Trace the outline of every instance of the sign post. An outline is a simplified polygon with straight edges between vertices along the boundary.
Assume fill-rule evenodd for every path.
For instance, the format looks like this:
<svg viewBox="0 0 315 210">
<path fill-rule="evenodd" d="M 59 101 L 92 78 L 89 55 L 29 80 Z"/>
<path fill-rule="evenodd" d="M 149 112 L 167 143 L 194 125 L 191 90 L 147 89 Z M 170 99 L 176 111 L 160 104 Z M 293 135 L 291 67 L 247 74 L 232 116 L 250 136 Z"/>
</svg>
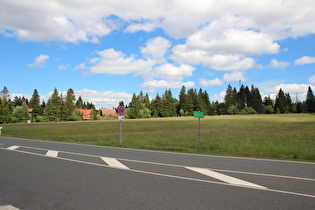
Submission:
<svg viewBox="0 0 315 210">
<path fill-rule="evenodd" d="M 198 152 L 200 152 L 200 119 L 203 118 L 204 118 L 204 114 L 203 112 L 195 111 L 194 113 L 194 117 L 197 118 L 198 118 Z"/>
<path fill-rule="evenodd" d="M 118 112 L 119 114 L 118 119 L 120 122 L 120 147 L 122 144 L 122 121 L 124 120 L 124 116 L 122 115 L 124 115 L 124 111 L 125 111 L 123 106 L 121 106 L 118 108 Z"/>
</svg>

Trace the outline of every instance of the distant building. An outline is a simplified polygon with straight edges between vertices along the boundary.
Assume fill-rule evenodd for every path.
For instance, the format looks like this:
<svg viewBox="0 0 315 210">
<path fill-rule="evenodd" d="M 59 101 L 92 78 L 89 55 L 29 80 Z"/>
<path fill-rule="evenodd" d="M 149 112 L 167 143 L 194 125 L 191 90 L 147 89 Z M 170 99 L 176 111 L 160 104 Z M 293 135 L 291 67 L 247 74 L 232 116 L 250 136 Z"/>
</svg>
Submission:
<svg viewBox="0 0 315 210">
<path fill-rule="evenodd" d="M 114 109 L 101 109 L 101 116 L 116 116 L 117 114 L 116 110 Z"/>
<path fill-rule="evenodd" d="M 83 120 L 91 120 L 92 119 L 91 114 L 91 110 L 89 109 L 77 109 L 74 111 L 78 112 L 79 112 L 79 113 L 82 117 Z"/>
</svg>

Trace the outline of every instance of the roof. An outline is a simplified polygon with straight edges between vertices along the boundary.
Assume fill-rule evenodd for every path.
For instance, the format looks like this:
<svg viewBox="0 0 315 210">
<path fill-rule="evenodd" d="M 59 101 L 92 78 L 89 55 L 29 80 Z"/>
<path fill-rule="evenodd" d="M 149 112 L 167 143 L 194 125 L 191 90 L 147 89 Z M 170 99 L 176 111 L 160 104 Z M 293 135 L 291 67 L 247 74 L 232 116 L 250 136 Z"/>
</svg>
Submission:
<svg viewBox="0 0 315 210">
<path fill-rule="evenodd" d="M 82 116 L 83 121 L 84 120 L 87 120 L 92 119 L 91 116 L 91 110 L 89 109 L 76 109 L 75 111 L 79 112 Z"/>
<path fill-rule="evenodd" d="M 102 115 L 103 116 L 116 115 L 116 110 L 114 109 L 101 109 Z"/>
</svg>

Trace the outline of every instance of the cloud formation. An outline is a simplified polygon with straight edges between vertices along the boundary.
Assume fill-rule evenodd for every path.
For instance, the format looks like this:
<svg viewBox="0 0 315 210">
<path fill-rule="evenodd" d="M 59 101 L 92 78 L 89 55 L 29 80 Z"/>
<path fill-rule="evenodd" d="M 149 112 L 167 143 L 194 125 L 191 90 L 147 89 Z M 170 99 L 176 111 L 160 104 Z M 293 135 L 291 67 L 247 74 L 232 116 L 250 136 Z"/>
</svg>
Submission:
<svg viewBox="0 0 315 210">
<path fill-rule="evenodd" d="M 295 60 L 294 64 L 298 65 L 302 65 L 307 64 L 315 63 L 315 57 L 305 56 L 300 58 L 296 60 Z"/>
<path fill-rule="evenodd" d="M 40 55 L 34 59 L 34 63 L 30 64 L 28 64 L 28 67 L 38 67 L 42 68 L 45 67 L 45 63 L 49 60 L 49 56 L 47 55 L 42 54 Z"/>
</svg>

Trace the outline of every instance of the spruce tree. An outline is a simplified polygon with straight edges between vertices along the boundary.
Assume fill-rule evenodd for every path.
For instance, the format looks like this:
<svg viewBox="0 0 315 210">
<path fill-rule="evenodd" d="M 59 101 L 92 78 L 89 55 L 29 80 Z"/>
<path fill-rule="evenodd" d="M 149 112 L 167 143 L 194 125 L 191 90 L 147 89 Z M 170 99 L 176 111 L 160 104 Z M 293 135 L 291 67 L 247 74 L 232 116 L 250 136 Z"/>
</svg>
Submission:
<svg viewBox="0 0 315 210">
<path fill-rule="evenodd" d="M 29 107 L 33 109 L 34 117 L 38 116 L 39 115 L 41 111 L 40 102 L 40 97 L 36 88 L 33 93 L 32 98 L 30 100 Z"/>
<path fill-rule="evenodd" d="M 75 105 L 77 109 L 83 109 L 83 101 L 80 95 L 78 99 L 79 100 L 77 100 Z"/>
<path fill-rule="evenodd" d="M 315 112 L 315 98 L 312 90 L 310 86 L 309 85 L 308 90 L 306 97 L 306 108 L 308 112 L 313 113 Z"/>
<path fill-rule="evenodd" d="M 257 112 L 261 114 L 264 113 L 264 109 L 262 100 L 261 95 L 259 89 L 254 87 L 253 85 L 251 90 L 252 104 L 252 108 L 254 108 Z"/>
<path fill-rule="evenodd" d="M 67 90 L 66 96 L 64 104 L 64 108 L 65 118 L 67 121 L 69 118 L 75 110 L 75 102 L 76 100 L 75 95 L 73 89 L 72 90 L 71 88 Z"/>
<path fill-rule="evenodd" d="M 130 105 L 129 112 L 129 116 L 131 119 L 135 119 L 139 117 L 140 105 L 140 101 L 139 96 L 138 98 L 134 92 Z"/>
<path fill-rule="evenodd" d="M 48 100 L 47 104 L 45 108 L 44 113 L 45 117 L 50 121 L 59 121 L 61 118 L 61 99 L 58 92 L 56 88 L 55 87 L 54 91 L 51 96 Z"/>
<path fill-rule="evenodd" d="M 277 112 L 282 113 L 286 113 L 288 111 L 286 103 L 286 99 L 284 93 L 280 87 L 280 89 L 277 96 L 276 95 L 275 108 L 276 114 Z"/>
<path fill-rule="evenodd" d="M 183 110 L 184 114 L 187 110 L 186 111 L 187 104 L 187 99 L 186 90 L 185 86 L 182 86 L 179 96 L 179 110 Z"/>
</svg>

